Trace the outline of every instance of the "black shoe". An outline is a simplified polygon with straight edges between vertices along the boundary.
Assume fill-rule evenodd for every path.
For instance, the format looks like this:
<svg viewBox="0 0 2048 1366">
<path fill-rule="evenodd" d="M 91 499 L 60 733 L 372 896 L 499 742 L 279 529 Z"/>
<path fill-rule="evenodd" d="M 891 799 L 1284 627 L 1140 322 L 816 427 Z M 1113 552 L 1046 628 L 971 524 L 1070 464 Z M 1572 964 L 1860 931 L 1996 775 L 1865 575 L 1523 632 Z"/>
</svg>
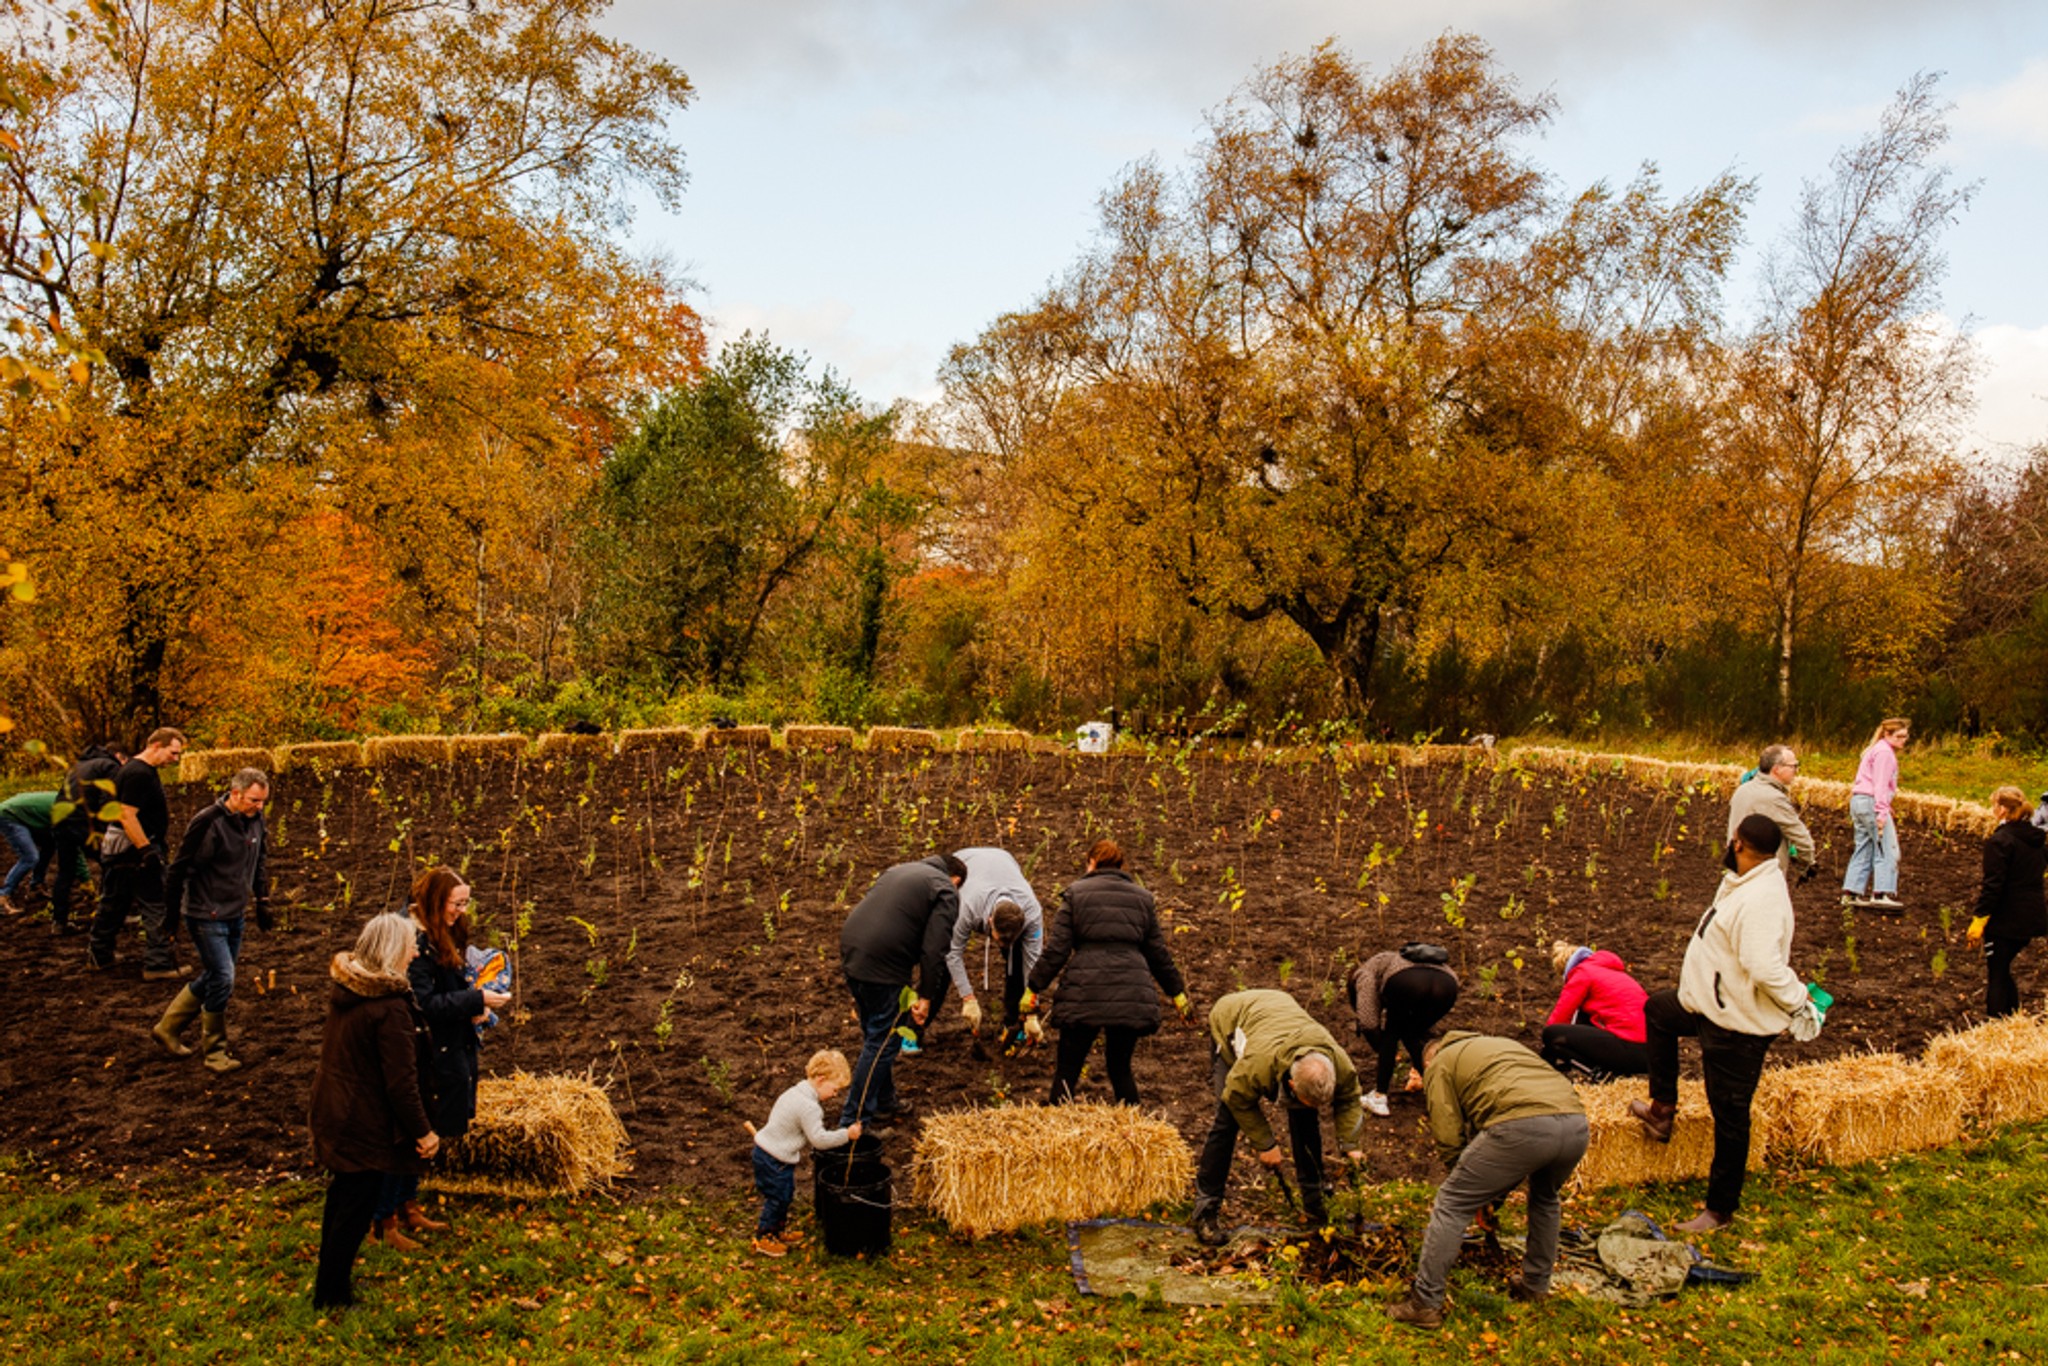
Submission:
<svg viewBox="0 0 2048 1366">
<path fill-rule="evenodd" d="M 110 957 L 102 959 L 92 945 L 88 944 L 85 953 L 85 960 L 89 969 L 95 971 L 106 971 L 112 969 L 114 965 L 114 959 Z"/>
<path fill-rule="evenodd" d="M 79 931 L 77 927 L 66 921 L 54 921 L 52 925 L 52 935 L 58 937 L 68 937 L 76 935 Z"/>
<path fill-rule="evenodd" d="M 1218 1212 L 1214 1210 L 1205 1210 L 1195 1216 L 1192 1222 L 1192 1228 L 1197 1241 L 1205 1247 L 1221 1247 L 1228 1241 L 1228 1237 L 1220 1226 Z"/>
<path fill-rule="evenodd" d="M 887 1123 L 901 1123 L 914 1117 L 917 1111 L 912 1103 L 899 1101 L 896 1105 L 888 1109 L 878 1109 L 876 1113 L 877 1121 Z"/>
</svg>

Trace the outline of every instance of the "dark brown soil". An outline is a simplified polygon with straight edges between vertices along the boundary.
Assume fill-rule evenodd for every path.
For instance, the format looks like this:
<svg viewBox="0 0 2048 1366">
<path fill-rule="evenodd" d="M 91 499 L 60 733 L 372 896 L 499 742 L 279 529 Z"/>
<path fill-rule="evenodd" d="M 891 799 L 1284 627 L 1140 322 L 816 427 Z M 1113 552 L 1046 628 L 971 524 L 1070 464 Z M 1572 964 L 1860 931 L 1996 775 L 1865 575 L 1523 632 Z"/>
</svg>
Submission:
<svg viewBox="0 0 2048 1366">
<path fill-rule="evenodd" d="M 54 940 L 38 916 L 0 924 L 0 961 L 10 1013 L 0 1060 L 0 1149 L 100 1170 L 177 1168 L 263 1177 L 309 1166 L 302 1119 L 328 995 L 327 965 L 372 910 L 401 907 L 410 870 L 429 859 L 466 869 L 485 936 L 518 940 L 516 1014 L 485 1041 L 487 1072 L 589 1070 L 608 1082 L 637 1149 L 631 1189 L 746 1186 L 746 1118 L 758 1122 L 816 1047 L 858 1048 L 838 965 L 837 932 L 847 909 L 885 865 L 938 850 L 997 843 L 1014 851 L 1050 908 L 1091 840 L 1108 833 L 1126 845 L 1132 870 L 1171 908 L 1172 942 L 1200 1006 L 1240 986 L 1285 986 L 1371 1064 L 1347 1017 L 1341 974 L 1361 957 L 1417 937 L 1447 944 L 1465 987 L 1451 1022 L 1535 1042 L 1556 990 L 1547 947 L 1557 936 L 1615 950 L 1651 990 L 1674 983 L 1686 936 L 1714 889 L 1725 809 L 1720 795 L 1474 765 L 1425 768 L 1197 758 L 1180 767 L 1136 758 L 1027 754 L 905 756 L 729 751 L 281 776 L 272 802 L 274 882 L 290 930 L 248 936 L 230 1022 L 243 1070 L 223 1079 L 156 1051 L 147 1032 L 174 989 L 139 981 L 139 945 L 130 934 L 111 974 L 87 972 L 80 938 Z M 1909 1050 L 1981 1007 L 1981 971 L 1961 943 L 1978 876 L 1978 841 L 1904 830 L 1905 916 L 1844 915 L 1835 902 L 1849 838 L 1846 819 L 1818 812 L 1813 823 L 1832 877 L 1801 888 L 1795 966 L 1838 998 L 1821 1040 L 1772 1050 L 1779 1063 L 1876 1048 Z M 950 1002 L 928 1055 L 898 1069 L 904 1096 L 926 1108 L 1042 1097 L 1051 1057 L 975 1058 Z M 1212 1111 L 1203 1033 L 1174 1023 L 1140 1047 L 1136 1075 L 1146 1098 L 1198 1143 Z M 1378 1176 L 1430 1172 L 1417 1096 L 1397 1096 L 1391 1121 L 1368 1120 L 1368 1151 Z M 2039 954 L 2022 959 L 2022 987 L 2033 997 Z M 208 794 L 173 791 L 178 820 Z"/>
</svg>

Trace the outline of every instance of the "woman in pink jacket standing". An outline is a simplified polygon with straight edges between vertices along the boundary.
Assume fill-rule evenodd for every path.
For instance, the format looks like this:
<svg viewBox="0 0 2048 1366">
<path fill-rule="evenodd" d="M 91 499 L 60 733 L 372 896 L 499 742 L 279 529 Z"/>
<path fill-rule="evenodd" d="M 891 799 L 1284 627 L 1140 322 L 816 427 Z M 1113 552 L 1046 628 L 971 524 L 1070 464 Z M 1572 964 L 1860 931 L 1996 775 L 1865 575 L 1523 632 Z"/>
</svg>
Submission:
<svg viewBox="0 0 2048 1366">
<path fill-rule="evenodd" d="M 1850 800 L 1854 842 L 1843 885 L 1844 902 L 1893 913 L 1903 909 L 1897 897 L 1899 846 L 1891 805 L 1898 788 L 1898 755 L 1909 739 L 1909 722 L 1903 718 L 1887 718 L 1879 726 L 1861 757 Z"/>
<path fill-rule="evenodd" d="M 1574 1079 L 1603 1080 L 1616 1076 L 1648 1074 L 1645 1016 L 1646 991 L 1628 972 L 1625 962 L 1616 954 L 1558 941 L 1552 945 L 1552 958 L 1564 981 L 1561 994 L 1543 1029 L 1541 1055 L 1556 1068 Z"/>
</svg>

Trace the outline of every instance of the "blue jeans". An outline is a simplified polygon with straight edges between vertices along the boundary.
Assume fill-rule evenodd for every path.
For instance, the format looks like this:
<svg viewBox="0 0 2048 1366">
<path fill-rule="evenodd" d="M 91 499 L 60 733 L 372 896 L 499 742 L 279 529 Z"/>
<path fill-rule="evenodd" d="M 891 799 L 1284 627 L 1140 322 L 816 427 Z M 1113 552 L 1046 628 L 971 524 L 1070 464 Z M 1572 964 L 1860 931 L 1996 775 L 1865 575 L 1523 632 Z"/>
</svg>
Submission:
<svg viewBox="0 0 2048 1366">
<path fill-rule="evenodd" d="M 848 979 L 848 985 L 860 1016 L 864 1042 L 841 1113 L 840 1128 L 857 1121 L 870 1125 L 878 1112 L 893 1112 L 898 1105 L 893 1076 L 893 1063 L 901 1047 L 901 1037 L 893 1031 L 905 1017 L 898 1002 L 904 984 L 877 984 Z"/>
<path fill-rule="evenodd" d="M 243 937 L 244 919 L 238 916 L 230 920 L 191 920 L 186 924 L 195 951 L 200 961 L 201 972 L 192 984 L 192 990 L 200 999 L 204 1011 L 218 1013 L 225 1010 L 234 986 L 236 965 Z"/>
<path fill-rule="evenodd" d="M 1851 795 L 1850 811 L 1854 833 L 1854 845 L 1845 874 L 1843 890 L 1854 897 L 1864 895 L 1867 888 L 1871 894 L 1893 894 L 1897 891 L 1900 853 L 1895 818 L 1888 820 L 1879 828 L 1874 797 L 1866 794 Z"/>
<path fill-rule="evenodd" d="M 420 1182 L 419 1174 L 384 1174 L 373 1214 L 374 1220 L 393 1218 L 406 1203 L 417 1198 Z"/>
<path fill-rule="evenodd" d="M 780 1233 L 786 1224 L 789 1210 L 795 1195 L 795 1164 L 784 1163 L 757 1145 L 752 1150 L 755 1187 L 763 1202 L 757 1226 L 757 1237 L 765 1237 Z"/>
<path fill-rule="evenodd" d="M 47 853 L 29 827 L 10 819 L 0 819 L 0 835 L 12 852 L 14 861 L 0 888 L 0 894 L 11 898 L 23 881 L 30 880 L 47 860 Z"/>
</svg>

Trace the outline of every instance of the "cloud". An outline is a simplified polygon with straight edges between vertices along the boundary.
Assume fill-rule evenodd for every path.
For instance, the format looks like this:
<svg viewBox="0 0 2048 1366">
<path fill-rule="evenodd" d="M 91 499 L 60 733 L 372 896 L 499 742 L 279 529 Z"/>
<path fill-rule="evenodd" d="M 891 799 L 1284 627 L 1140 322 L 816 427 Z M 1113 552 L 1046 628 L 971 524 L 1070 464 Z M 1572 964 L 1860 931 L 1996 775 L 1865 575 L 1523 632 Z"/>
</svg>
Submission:
<svg viewBox="0 0 2048 1366">
<path fill-rule="evenodd" d="M 1976 390 L 1978 406 L 1973 432 L 1991 451 L 2009 453 L 2048 442 L 2048 326 L 2033 328 L 1996 324 L 1981 327 L 1973 334 L 1982 367 Z"/>
<path fill-rule="evenodd" d="M 2017 141 L 2037 149 L 2048 149 L 2048 58 L 2033 58 L 2014 77 L 1998 85 L 1965 90 L 1957 96 L 1954 123 L 1959 133 L 1985 138 Z"/>
<path fill-rule="evenodd" d="M 741 303 L 710 308 L 707 323 L 713 346 L 735 340 L 748 331 L 767 336 L 779 347 L 809 355 L 816 375 L 827 365 L 850 383 L 865 403 L 884 404 L 902 397 L 925 403 L 937 398 L 936 359 L 928 345 L 880 340 L 872 329 L 874 319 L 863 321 L 855 308 L 844 300 L 832 299 L 804 307 L 763 306 Z"/>
</svg>

